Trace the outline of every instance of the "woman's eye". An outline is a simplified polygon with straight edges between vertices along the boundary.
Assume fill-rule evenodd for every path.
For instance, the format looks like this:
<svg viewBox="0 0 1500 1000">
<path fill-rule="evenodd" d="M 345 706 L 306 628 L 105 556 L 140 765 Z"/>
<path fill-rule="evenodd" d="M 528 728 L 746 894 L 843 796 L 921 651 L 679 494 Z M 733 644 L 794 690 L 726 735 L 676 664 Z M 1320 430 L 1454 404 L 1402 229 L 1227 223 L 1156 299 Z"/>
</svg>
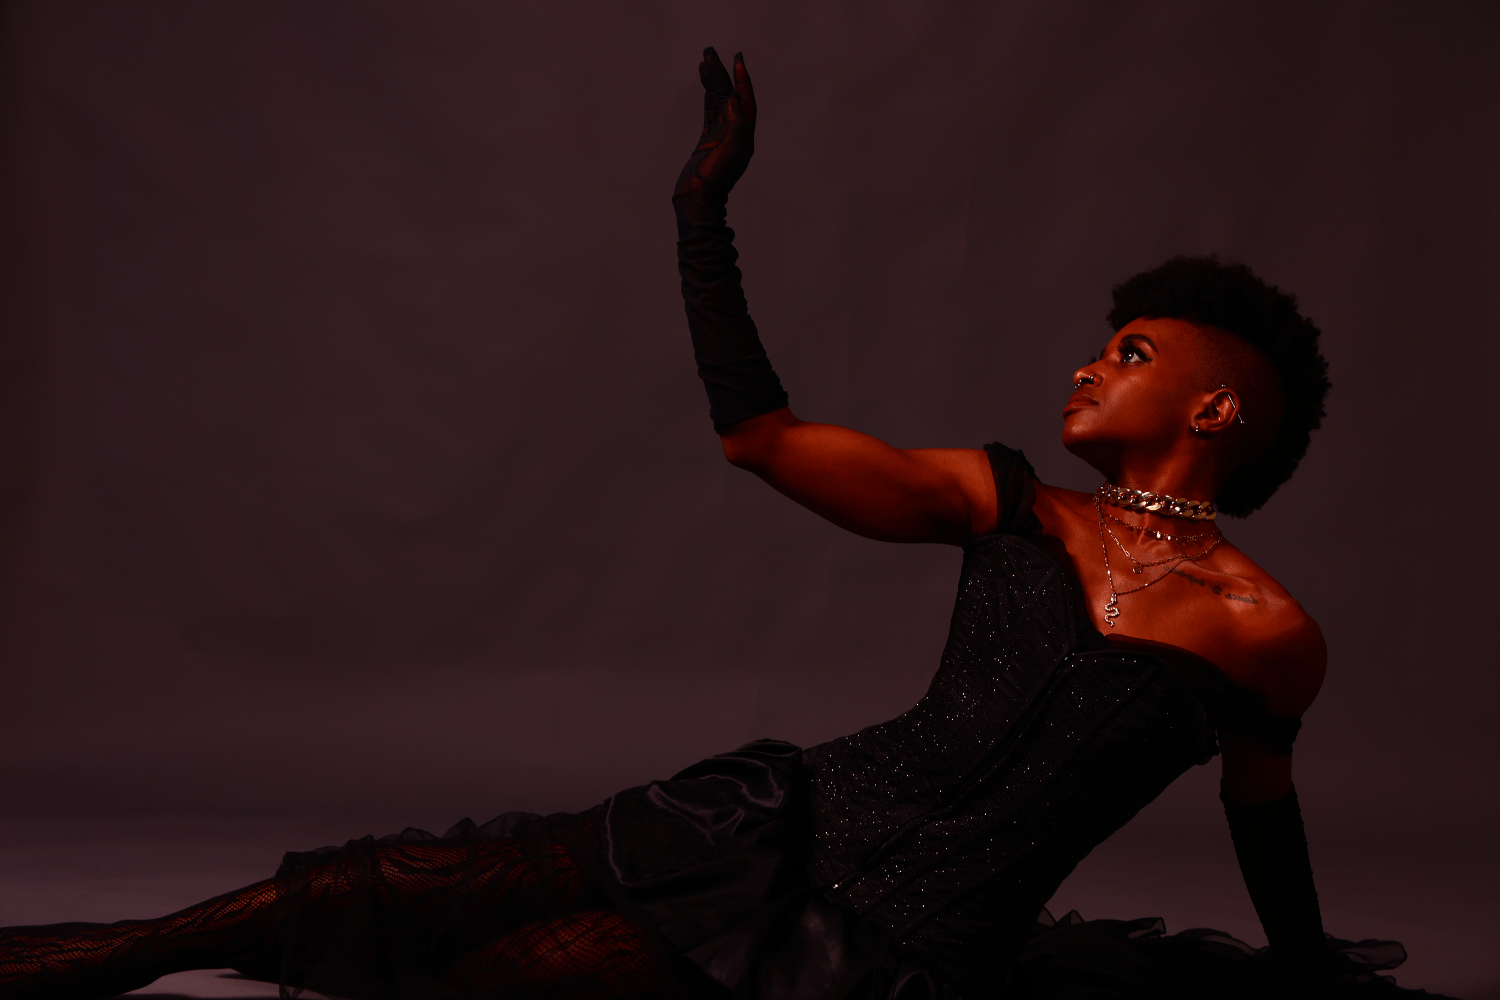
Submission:
<svg viewBox="0 0 1500 1000">
<path fill-rule="evenodd" d="M 1129 361 L 1139 357 L 1138 351 L 1131 347 L 1122 347 L 1120 350 L 1120 356 L 1122 361 Z"/>
</svg>

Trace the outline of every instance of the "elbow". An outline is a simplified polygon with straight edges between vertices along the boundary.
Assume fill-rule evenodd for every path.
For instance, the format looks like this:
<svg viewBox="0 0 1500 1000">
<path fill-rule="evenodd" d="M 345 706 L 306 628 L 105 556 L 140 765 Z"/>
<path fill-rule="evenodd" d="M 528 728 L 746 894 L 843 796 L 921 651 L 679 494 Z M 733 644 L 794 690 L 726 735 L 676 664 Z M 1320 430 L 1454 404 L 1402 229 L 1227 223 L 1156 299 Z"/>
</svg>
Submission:
<svg viewBox="0 0 1500 1000">
<path fill-rule="evenodd" d="M 730 427 L 718 436 L 718 442 L 724 449 L 724 461 L 740 469 L 745 468 L 745 463 L 750 462 L 750 448 L 744 440 L 744 435 L 736 435 L 733 431 L 733 427 Z"/>
<path fill-rule="evenodd" d="M 767 465 L 786 431 L 798 422 L 786 407 L 732 424 L 721 432 L 720 439 L 725 459 L 732 465 L 759 474 Z"/>
<path fill-rule="evenodd" d="M 720 435 L 722 449 L 726 461 L 738 468 L 753 470 L 758 463 L 760 451 L 749 438 L 749 435 L 735 433 L 740 425 L 733 425 Z"/>
</svg>

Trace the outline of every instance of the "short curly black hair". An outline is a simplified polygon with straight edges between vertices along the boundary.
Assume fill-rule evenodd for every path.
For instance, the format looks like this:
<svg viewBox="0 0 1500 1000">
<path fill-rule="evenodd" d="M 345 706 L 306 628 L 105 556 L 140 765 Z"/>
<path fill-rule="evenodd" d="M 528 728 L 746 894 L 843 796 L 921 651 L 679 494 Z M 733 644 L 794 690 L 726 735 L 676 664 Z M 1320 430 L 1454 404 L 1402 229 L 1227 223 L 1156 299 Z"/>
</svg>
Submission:
<svg viewBox="0 0 1500 1000">
<path fill-rule="evenodd" d="M 1325 414 L 1324 402 L 1330 387 L 1327 362 L 1318 350 L 1319 328 L 1298 311 L 1296 298 L 1261 280 L 1246 265 L 1209 256 L 1176 256 L 1157 267 L 1132 277 L 1113 288 L 1113 306 L 1106 318 L 1116 332 L 1137 318 L 1172 318 L 1225 330 L 1257 349 L 1268 360 L 1279 378 L 1283 402 L 1282 420 L 1266 453 L 1232 473 L 1214 500 L 1221 511 L 1241 518 L 1260 508 L 1293 473 L 1309 447 L 1311 432 L 1319 427 Z"/>
</svg>

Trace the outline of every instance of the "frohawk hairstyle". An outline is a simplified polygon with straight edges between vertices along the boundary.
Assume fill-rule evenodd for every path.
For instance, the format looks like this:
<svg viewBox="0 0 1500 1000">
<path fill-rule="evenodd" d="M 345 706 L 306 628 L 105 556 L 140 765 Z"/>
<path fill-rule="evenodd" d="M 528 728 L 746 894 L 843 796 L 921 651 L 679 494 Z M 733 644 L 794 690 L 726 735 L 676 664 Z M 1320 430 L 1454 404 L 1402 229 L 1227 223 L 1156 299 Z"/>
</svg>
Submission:
<svg viewBox="0 0 1500 1000">
<path fill-rule="evenodd" d="M 1266 453 L 1233 472 L 1214 501 L 1225 514 L 1243 518 L 1261 507 L 1293 473 L 1308 449 L 1312 430 L 1318 429 L 1325 414 L 1324 402 L 1331 385 L 1327 374 L 1328 364 L 1318 350 L 1319 328 L 1298 311 L 1296 297 L 1264 282 L 1245 265 L 1209 257 L 1176 256 L 1155 268 L 1131 277 L 1113 289 L 1113 307 L 1106 318 L 1116 332 L 1137 318 L 1170 318 L 1222 329 L 1252 346 L 1268 359 L 1279 379 L 1283 398 L 1282 420 Z"/>
</svg>

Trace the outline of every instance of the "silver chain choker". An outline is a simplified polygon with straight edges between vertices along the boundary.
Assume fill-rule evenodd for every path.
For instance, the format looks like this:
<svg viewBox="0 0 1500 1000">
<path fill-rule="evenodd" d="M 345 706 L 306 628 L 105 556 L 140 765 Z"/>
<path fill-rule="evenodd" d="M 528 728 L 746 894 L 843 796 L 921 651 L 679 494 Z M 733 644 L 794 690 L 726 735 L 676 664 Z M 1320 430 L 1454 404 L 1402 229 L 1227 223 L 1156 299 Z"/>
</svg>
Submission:
<svg viewBox="0 0 1500 1000">
<path fill-rule="evenodd" d="M 1144 512 L 1196 521 L 1211 521 L 1216 518 L 1217 512 L 1212 501 L 1193 501 L 1162 494 L 1124 488 L 1107 483 L 1100 486 L 1097 493 L 1103 502 L 1119 507 L 1139 512 Z"/>
</svg>

